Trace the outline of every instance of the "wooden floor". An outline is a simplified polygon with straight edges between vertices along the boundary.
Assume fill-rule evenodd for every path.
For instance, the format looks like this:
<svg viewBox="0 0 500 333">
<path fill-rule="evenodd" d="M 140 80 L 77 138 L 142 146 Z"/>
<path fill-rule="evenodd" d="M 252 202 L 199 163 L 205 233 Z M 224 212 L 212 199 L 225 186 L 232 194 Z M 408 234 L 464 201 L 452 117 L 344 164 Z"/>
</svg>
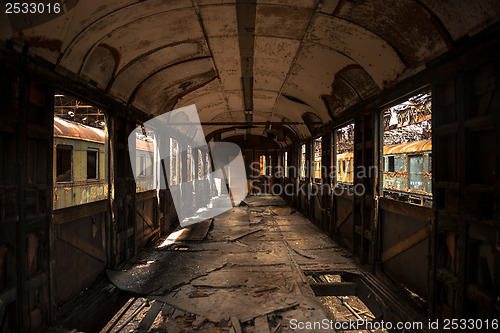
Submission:
<svg viewBox="0 0 500 333">
<path fill-rule="evenodd" d="M 188 332 L 291 332 L 290 320 L 307 321 L 321 321 L 327 317 L 309 284 L 306 275 L 319 272 L 360 272 L 349 253 L 329 238 L 300 213 L 285 203 L 280 197 L 248 197 L 242 206 L 234 208 L 210 221 L 192 226 L 190 230 L 177 232 L 165 243 L 163 238 L 155 248 L 145 250 L 132 262 L 121 271 L 109 271 L 108 276 L 118 288 L 130 292 L 134 295 L 101 332 L 133 332 L 137 331 Z"/>
</svg>

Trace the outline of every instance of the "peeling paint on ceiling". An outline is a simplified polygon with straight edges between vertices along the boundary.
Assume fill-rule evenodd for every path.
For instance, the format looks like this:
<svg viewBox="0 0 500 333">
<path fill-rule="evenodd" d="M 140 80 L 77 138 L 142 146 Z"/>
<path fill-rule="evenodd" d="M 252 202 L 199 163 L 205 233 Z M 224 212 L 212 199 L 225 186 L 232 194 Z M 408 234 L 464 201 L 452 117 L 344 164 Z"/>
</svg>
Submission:
<svg viewBox="0 0 500 333">
<path fill-rule="evenodd" d="M 253 25 L 239 25 L 238 19 L 244 20 L 246 15 L 237 15 L 237 6 L 247 2 L 236 0 L 111 0 L 104 3 L 100 0 L 70 1 L 61 15 L 29 22 L 18 22 L 0 12 L 0 39 L 27 45 L 29 52 L 54 64 L 63 72 L 69 71 L 126 102 L 150 114 L 158 114 L 193 103 L 197 105 L 201 121 L 246 121 L 242 76 L 252 74 L 253 121 L 279 121 L 285 119 L 302 122 L 302 114 L 313 113 L 324 123 L 341 114 L 347 108 L 395 83 L 407 73 L 413 73 L 451 48 L 458 39 L 473 35 L 500 20 L 500 5 L 498 0 L 360 0 L 356 1 L 278 0 L 254 0 L 255 20 Z M 263 134 L 262 128 L 229 130 L 225 135 Z M 302 137 L 311 135 L 305 125 L 294 126 Z M 253 50 L 251 67 L 245 65 L 247 50 Z M 207 126 L 206 131 L 214 131 L 224 126 Z"/>
</svg>

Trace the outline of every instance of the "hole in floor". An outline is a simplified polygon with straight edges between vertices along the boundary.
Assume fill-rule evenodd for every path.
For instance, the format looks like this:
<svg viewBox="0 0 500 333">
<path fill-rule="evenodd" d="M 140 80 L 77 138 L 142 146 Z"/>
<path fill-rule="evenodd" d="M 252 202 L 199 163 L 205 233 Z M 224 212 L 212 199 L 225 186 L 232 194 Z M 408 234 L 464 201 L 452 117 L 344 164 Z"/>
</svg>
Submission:
<svg viewBox="0 0 500 333">
<path fill-rule="evenodd" d="M 356 296 L 350 295 L 323 296 L 325 293 L 323 288 L 322 296 L 318 296 L 316 291 L 317 297 L 321 304 L 329 320 L 333 320 L 334 322 L 355 321 L 361 320 L 366 321 L 378 320 L 375 316 L 360 298 Z M 332 286 L 336 286 L 343 290 L 351 290 L 350 285 L 340 286 L 342 283 L 351 283 L 343 281 L 342 276 L 337 274 L 311 274 L 306 276 L 307 280 L 311 286 L 315 286 L 328 284 Z M 357 332 L 374 332 L 371 330 L 359 330 L 358 328 Z M 376 332 L 388 332 L 385 330 L 379 330 Z M 316 286 L 314 289 L 319 290 Z"/>
</svg>

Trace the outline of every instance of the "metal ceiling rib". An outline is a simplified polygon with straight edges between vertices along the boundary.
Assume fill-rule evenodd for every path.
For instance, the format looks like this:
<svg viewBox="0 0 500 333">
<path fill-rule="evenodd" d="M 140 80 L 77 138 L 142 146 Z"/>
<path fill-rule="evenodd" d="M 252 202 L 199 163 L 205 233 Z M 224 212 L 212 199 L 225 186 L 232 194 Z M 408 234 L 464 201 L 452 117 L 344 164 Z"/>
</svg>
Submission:
<svg viewBox="0 0 500 333">
<path fill-rule="evenodd" d="M 236 7 L 238 27 L 241 73 L 244 104 L 246 112 L 253 112 L 253 98 L 254 68 L 254 51 L 255 31 L 256 9 L 256 0 L 237 0 Z"/>
<path fill-rule="evenodd" d="M 201 9 L 198 2 L 192 1 L 193 7 L 195 10 L 198 20 L 200 26 L 203 32 L 204 37 L 209 48 L 211 55 L 212 53 L 214 70 L 216 74 L 216 77 L 219 81 L 219 90 L 222 97 L 224 101 L 227 111 L 230 112 L 230 108 L 227 102 L 224 91 L 223 87 L 223 83 L 221 77 L 221 72 L 218 65 L 215 61 L 214 50 L 217 46 L 213 39 L 209 38 L 209 32 L 211 32 L 211 36 L 217 37 L 221 36 L 224 38 L 225 35 L 230 35 L 234 33 L 234 29 L 231 29 L 229 23 L 222 29 L 212 29 L 212 24 L 205 24 L 204 20 L 201 13 Z M 215 13 L 215 21 L 222 19 L 216 14 L 224 13 L 224 17 L 226 21 L 230 21 L 231 15 L 227 15 L 227 11 L 220 10 Z M 211 21 L 210 18 L 206 18 L 207 23 Z M 177 102 L 171 104 L 173 108 Z M 178 97 L 181 98 L 188 93 Z M 231 117 L 231 113 L 227 116 Z M 212 17 L 209 14 L 208 17 Z M 198 89 L 193 89 L 194 91 Z"/>
<path fill-rule="evenodd" d="M 295 53 L 285 77 L 284 77 L 276 98 L 272 107 L 271 115 L 269 120 L 273 120 L 273 116 L 275 113 L 276 107 L 278 102 L 278 98 L 282 95 L 284 88 L 296 64 L 301 51 L 305 40 L 312 26 L 312 24 L 319 11 L 319 4 L 322 2 L 318 2 L 316 6 L 310 15 L 305 28 L 304 28 L 301 40 L 296 49 Z"/>
</svg>

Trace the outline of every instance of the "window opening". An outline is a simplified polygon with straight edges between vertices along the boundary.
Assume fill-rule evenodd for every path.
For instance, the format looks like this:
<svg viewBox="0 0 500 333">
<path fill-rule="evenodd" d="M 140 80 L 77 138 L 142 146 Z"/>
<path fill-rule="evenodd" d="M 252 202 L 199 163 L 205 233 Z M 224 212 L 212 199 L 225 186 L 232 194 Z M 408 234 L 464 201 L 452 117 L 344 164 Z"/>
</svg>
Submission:
<svg viewBox="0 0 500 333">
<path fill-rule="evenodd" d="M 322 176 L 321 174 L 322 160 L 321 162 L 322 156 L 322 137 L 319 137 L 313 141 L 314 147 L 313 154 L 314 152 L 314 165 L 313 167 L 314 171 L 314 175 L 315 181 L 321 181 Z"/>
<path fill-rule="evenodd" d="M 178 185 L 179 183 L 180 164 L 179 151 L 179 146 L 177 140 L 170 138 L 170 185 Z"/>
<path fill-rule="evenodd" d="M 98 151 L 94 150 L 88 150 L 87 153 L 87 179 L 97 179 L 98 177 Z"/>
<path fill-rule="evenodd" d="M 285 178 L 289 177 L 288 176 L 288 152 L 284 152 L 283 159 L 284 175 Z"/>
<path fill-rule="evenodd" d="M 198 179 L 203 179 L 204 173 L 204 167 L 203 154 L 201 150 L 198 150 Z"/>
<path fill-rule="evenodd" d="M 72 152 L 73 147 L 65 145 L 57 145 L 56 172 L 56 182 L 68 182 L 72 180 L 72 158 L 73 150 Z"/>
<path fill-rule="evenodd" d="M 53 206 L 55 210 L 106 199 L 108 198 L 108 164 L 106 125 L 106 119 L 104 111 L 97 106 L 61 91 L 56 91 L 54 98 L 54 116 L 53 139 L 54 148 L 53 171 L 53 185 L 54 191 Z"/>
<path fill-rule="evenodd" d="M 260 175 L 266 175 L 267 164 L 266 163 L 266 156 L 264 155 L 260 155 Z"/>
<path fill-rule="evenodd" d="M 383 160 L 386 161 L 386 166 L 383 170 L 382 180 L 383 184 L 383 196 L 400 201 L 426 206 L 432 206 L 432 171 L 431 167 L 432 145 L 432 130 L 431 126 L 432 116 L 432 99 L 430 89 L 408 98 L 403 102 L 385 109 L 382 112 L 384 130 L 383 139 Z"/>
<path fill-rule="evenodd" d="M 143 192 L 156 189 L 157 185 L 157 177 L 158 179 L 156 162 L 158 159 L 158 153 L 155 149 L 156 144 L 155 137 L 153 132 L 148 132 L 144 128 L 142 132 L 136 132 L 136 169 L 137 173 L 136 180 L 136 192 Z"/>
<path fill-rule="evenodd" d="M 188 144 L 187 149 L 187 173 L 186 178 L 187 176 L 187 181 L 192 181 L 194 177 L 194 163 L 192 151 L 191 145 L 190 147 Z"/>
<path fill-rule="evenodd" d="M 300 178 L 301 180 L 305 180 L 306 176 L 306 144 L 303 144 L 300 149 L 299 155 L 300 157 Z"/>
<path fill-rule="evenodd" d="M 335 186 L 352 186 L 353 182 L 353 178 L 354 146 L 354 122 L 338 129 L 334 133 L 334 150 L 336 157 L 336 163 Z"/>
</svg>

